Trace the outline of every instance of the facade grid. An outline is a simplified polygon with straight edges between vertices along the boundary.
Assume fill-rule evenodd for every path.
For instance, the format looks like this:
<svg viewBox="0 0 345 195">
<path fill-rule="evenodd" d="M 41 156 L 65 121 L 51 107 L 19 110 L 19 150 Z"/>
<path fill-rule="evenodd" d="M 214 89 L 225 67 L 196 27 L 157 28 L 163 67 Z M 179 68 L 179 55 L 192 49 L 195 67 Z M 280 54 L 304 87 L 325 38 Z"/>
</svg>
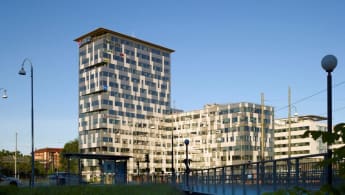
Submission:
<svg viewBox="0 0 345 195">
<path fill-rule="evenodd" d="M 265 144 L 264 159 L 273 159 L 274 127 L 274 111 L 272 106 L 265 106 L 263 111 L 261 105 L 247 102 L 228 104 L 213 104 L 205 105 L 203 109 L 186 112 L 172 112 L 171 103 L 171 55 L 174 51 L 170 49 L 120 33 L 102 28 L 99 28 L 76 39 L 79 45 L 79 141 L 81 153 L 96 154 L 124 155 L 132 157 L 128 163 L 128 175 L 146 173 L 145 155 L 148 155 L 150 161 L 149 166 L 150 173 L 171 172 L 172 154 L 172 138 L 174 143 L 174 167 L 177 172 L 184 171 L 185 145 L 183 144 L 185 139 L 190 139 L 190 155 L 192 160 L 191 169 L 207 168 L 261 160 L 261 139 Z M 83 160 L 83 175 L 90 180 L 97 179 L 100 168 L 95 160 Z M 104 181 L 111 183 L 113 175 L 109 175 Z M 263 115 L 265 120 L 260 120 Z"/>
</svg>

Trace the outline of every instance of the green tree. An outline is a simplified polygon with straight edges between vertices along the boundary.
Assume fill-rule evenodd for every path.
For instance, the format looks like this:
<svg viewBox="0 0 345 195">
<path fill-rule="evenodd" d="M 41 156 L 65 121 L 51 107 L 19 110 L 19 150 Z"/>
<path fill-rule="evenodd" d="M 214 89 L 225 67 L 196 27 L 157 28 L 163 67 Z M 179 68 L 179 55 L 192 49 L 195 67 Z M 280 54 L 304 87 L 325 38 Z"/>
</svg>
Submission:
<svg viewBox="0 0 345 195">
<path fill-rule="evenodd" d="M 13 152 L 1 149 L 0 154 L 0 172 L 5 175 L 10 176 L 14 176 L 14 164 L 15 160 L 14 159 L 15 154 L 14 150 Z M 21 152 L 17 151 L 17 174 L 21 177 L 19 178 L 24 178 L 28 177 L 31 173 L 31 156 L 25 155 L 24 156 Z M 38 175 L 39 172 L 37 168 L 39 167 L 35 166 L 35 171 Z M 38 163 L 37 161 L 35 165 L 39 164 Z"/>
<path fill-rule="evenodd" d="M 312 136 L 314 140 L 315 140 L 321 137 L 323 143 L 327 143 L 328 145 L 332 145 L 336 143 L 344 143 L 345 141 L 345 123 L 338 123 L 334 128 L 333 132 L 330 133 L 326 131 L 311 131 L 309 130 L 305 132 L 304 137 L 308 137 L 310 135 Z M 333 149 L 333 154 L 331 159 L 326 160 L 321 163 L 320 162 L 320 166 L 326 166 L 332 163 L 333 164 L 337 164 L 339 167 L 339 176 L 341 179 L 345 179 L 345 145 L 340 147 L 336 148 Z M 345 194 L 345 186 L 344 184 L 339 186 L 330 186 L 326 184 L 322 186 L 320 190 L 323 192 L 327 192 L 331 194 Z"/>
<path fill-rule="evenodd" d="M 79 153 L 79 144 L 78 139 L 73 139 L 75 140 L 70 141 L 65 144 L 63 149 L 60 155 L 60 159 L 61 169 L 65 171 L 68 171 L 68 160 L 70 161 L 70 172 L 73 173 L 78 173 L 78 160 L 76 159 L 69 159 L 64 158 L 63 154 L 68 153 Z"/>
</svg>

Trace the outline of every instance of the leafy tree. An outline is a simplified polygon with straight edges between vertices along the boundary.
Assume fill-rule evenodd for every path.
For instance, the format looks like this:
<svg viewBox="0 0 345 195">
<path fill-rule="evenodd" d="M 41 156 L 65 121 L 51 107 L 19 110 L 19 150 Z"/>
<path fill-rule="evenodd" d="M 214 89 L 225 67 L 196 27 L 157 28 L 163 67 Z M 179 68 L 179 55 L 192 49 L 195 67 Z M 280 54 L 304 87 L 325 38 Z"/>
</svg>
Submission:
<svg viewBox="0 0 345 195">
<path fill-rule="evenodd" d="M 341 141 L 343 144 L 345 141 L 345 123 L 338 123 L 334 128 L 333 132 L 330 133 L 326 131 L 309 131 L 311 130 L 306 131 L 304 135 L 302 135 L 306 137 L 310 135 L 313 137 L 314 141 L 315 140 L 321 137 L 323 143 L 328 143 L 326 144 L 332 145 L 336 143 Z M 339 168 L 339 176 L 341 179 L 345 179 L 345 161 L 344 163 L 345 155 L 345 145 L 342 146 L 338 148 L 333 148 L 333 154 L 331 159 L 326 160 L 319 164 L 322 166 L 326 166 L 332 163 L 333 164 L 338 164 Z M 326 184 L 322 186 L 320 190 L 323 192 L 327 192 L 331 194 L 344 194 L 345 192 L 345 185 L 335 186 L 330 186 Z"/>
<path fill-rule="evenodd" d="M 14 158 L 15 156 L 15 152 L 5 150 L 1 150 L 0 153 L 0 170 L 2 174 L 9 176 L 14 176 L 14 164 L 15 162 Z M 24 156 L 21 152 L 17 151 L 17 173 L 21 179 L 22 178 L 29 177 L 30 174 L 31 176 L 31 156 L 25 155 Z M 36 161 L 35 164 L 35 174 L 38 175 L 44 173 L 43 165 Z"/>
<path fill-rule="evenodd" d="M 68 171 L 68 160 L 70 160 L 70 172 L 73 173 L 78 173 L 78 160 L 76 159 L 68 159 L 64 158 L 63 154 L 68 153 L 78 153 L 79 151 L 79 144 L 78 139 L 74 139 L 73 141 L 70 141 L 65 144 L 63 149 L 60 155 L 60 160 L 61 168 L 66 171 Z"/>
</svg>

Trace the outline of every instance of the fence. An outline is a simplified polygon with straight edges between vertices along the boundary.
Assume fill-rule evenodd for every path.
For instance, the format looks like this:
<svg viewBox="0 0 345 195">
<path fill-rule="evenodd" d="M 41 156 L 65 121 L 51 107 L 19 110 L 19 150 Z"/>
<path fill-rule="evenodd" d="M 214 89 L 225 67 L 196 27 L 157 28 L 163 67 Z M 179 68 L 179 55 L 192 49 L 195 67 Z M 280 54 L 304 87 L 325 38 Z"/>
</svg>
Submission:
<svg viewBox="0 0 345 195">
<path fill-rule="evenodd" d="M 311 190 L 319 189 L 321 185 L 326 184 L 326 175 L 327 171 L 325 167 L 320 164 L 325 160 L 326 154 L 317 154 L 283 159 L 262 161 L 260 162 L 250 162 L 243 164 L 220 167 L 198 170 L 192 170 L 188 177 L 185 173 L 178 176 L 179 186 L 183 189 L 187 191 L 214 194 L 260 194 L 263 192 L 271 192 L 280 189 L 288 189 L 296 186 Z M 344 181 L 339 178 L 339 174 L 338 164 L 333 164 L 333 184 L 336 185 Z"/>
</svg>

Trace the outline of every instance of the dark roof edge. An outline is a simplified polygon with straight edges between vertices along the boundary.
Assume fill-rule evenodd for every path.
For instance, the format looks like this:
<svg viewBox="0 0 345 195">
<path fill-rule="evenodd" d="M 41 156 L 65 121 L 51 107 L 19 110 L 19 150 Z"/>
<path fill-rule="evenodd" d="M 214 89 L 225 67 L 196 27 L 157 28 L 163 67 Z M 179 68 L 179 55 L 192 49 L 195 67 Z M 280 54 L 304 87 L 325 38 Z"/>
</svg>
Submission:
<svg viewBox="0 0 345 195">
<path fill-rule="evenodd" d="M 94 37 L 102 35 L 108 33 L 118 35 L 132 40 L 146 44 L 162 49 L 166 50 L 172 53 L 174 50 L 168 48 L 146 41 L 140 39 L 124 34 L 114 31 L 103 28 L 98 28 L 94 30 L 75 39 L 74 41 L 78 42 L 85 38 L 89 36 Z"/>
</svg>

